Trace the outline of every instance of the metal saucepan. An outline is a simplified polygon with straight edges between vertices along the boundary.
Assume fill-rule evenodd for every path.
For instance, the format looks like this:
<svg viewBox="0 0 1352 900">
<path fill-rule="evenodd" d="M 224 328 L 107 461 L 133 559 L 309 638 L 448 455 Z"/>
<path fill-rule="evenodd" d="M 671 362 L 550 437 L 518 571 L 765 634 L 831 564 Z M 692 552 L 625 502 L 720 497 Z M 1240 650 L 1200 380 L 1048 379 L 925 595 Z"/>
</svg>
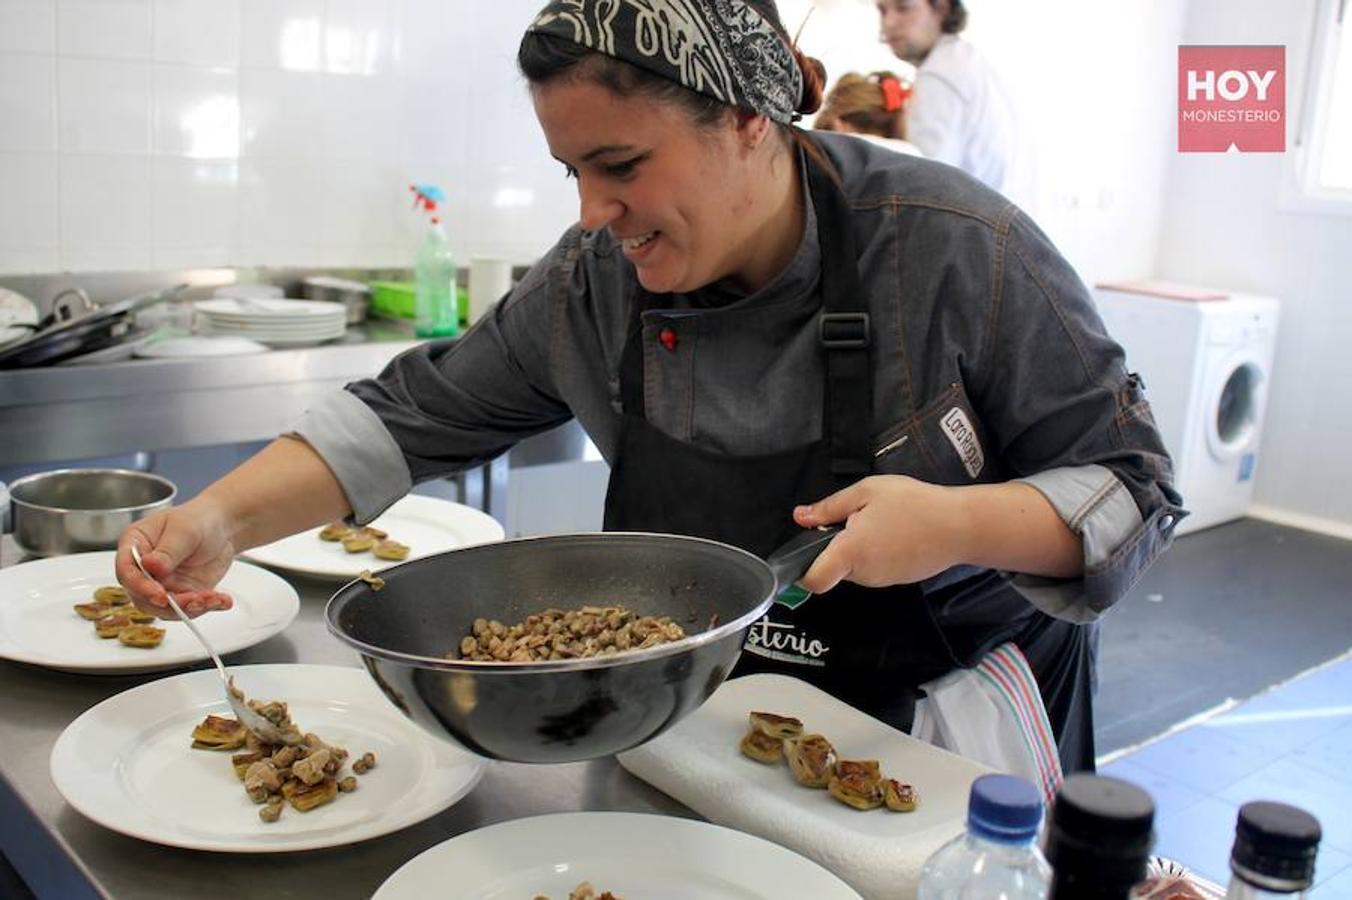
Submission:
<svg viewBox="0 0 1352 900">
<path fill-rule="evenodd" d="M 602 757 L 634 747 L 658 735 L 704 702 L 725 679 L 739 656 L 748 629 L 768 609 L 779 589 L 800 577 L 838 529 L 804 532 L 765 561 L 730 545 L 697 538 L 640 533 L 597 533 L 527 538 L 460 549 L 413 561 L 381 572 L 383 589 L 359 580 L 345 585 L 330 600 L 325 612 L 329 631 L 361 653 L 366 668 L 390 702 L 428 731 L 484 757 L 530 763 L 561 763 Z M 640 615 L 671 616 L 689 635 L 669 644 L 604 657 L 525 663 L 503 663 L 450 659 L 477 617 L 513 624 L 548 608 L 574 609 L 587 605 L 622 605 Z"/>
<path fill-rule="evenodd" d="M 165 478 L 148 473 L 121 469 L 65 469 L 31 475 L 13 482 L 8 486 L 12 519 L 10 523 L 17 544 L 27 555 L 48 556 L 115 548 L 120 534 L 132 522 L 171 504 L 176 494 L 176 486 Z"/>
</svg>

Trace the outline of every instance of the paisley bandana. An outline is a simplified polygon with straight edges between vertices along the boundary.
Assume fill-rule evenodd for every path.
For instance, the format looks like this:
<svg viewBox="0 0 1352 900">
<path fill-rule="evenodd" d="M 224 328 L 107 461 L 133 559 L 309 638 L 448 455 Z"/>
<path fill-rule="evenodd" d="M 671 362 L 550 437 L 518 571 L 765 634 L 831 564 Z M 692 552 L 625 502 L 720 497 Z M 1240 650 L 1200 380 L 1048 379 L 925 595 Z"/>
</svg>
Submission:
<svg viewBox="0 0 1352 900">
<path fill-rule="evenodd" d="M 747 108 L 786 125 L 796 119 L 795 111 L 803 89 L 801 72 L 787 43 L 773 25 L 744 0 L 551 0 L 531 24 L 529 31 L 559 37 L 632 64 L 729 105 Z"/>
</svg>

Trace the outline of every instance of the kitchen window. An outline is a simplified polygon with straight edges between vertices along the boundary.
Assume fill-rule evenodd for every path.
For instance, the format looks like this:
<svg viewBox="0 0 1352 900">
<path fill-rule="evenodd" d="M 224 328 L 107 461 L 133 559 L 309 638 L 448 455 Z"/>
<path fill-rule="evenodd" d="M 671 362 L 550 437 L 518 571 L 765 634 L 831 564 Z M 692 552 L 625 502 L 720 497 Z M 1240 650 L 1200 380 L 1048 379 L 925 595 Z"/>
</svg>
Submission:
<svg viewBox="0 0 1352 900">
<path fill-rule="evenodd" d="M 1352 215 L 1352 24 L 1348 20 L 1352 13 L 1352 3 L 1347 0 L 1320 0 L 1316 4 L 1307 65 L 1292 145 L 1290 172 L 1295 190 L 1287 192 L 1294 205 L 1313 211 Z"/>
</svg>

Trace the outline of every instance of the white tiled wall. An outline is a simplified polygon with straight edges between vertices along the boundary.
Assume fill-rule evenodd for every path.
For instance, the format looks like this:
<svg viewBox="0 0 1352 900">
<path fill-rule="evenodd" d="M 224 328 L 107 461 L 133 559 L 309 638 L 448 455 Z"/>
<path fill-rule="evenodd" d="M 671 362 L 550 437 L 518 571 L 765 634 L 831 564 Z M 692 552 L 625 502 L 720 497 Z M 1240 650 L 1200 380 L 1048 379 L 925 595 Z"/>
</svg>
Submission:
<svg viewBox="0 0 1352 900">
<path fill-rule="evenodd" d="M 513 62 L 517 43 L 539 0 L 53 0 L 0 0 L 0 274 L 246 265 L 407 265 L 420 235 L 406 186 L 413 181 L 439 183 L 448 194 L 447 228 L 462 261 L 481 251 L 528 263 L 546 249 L 576 216 L 572 188 L 548 154 Z"/>
</svg>

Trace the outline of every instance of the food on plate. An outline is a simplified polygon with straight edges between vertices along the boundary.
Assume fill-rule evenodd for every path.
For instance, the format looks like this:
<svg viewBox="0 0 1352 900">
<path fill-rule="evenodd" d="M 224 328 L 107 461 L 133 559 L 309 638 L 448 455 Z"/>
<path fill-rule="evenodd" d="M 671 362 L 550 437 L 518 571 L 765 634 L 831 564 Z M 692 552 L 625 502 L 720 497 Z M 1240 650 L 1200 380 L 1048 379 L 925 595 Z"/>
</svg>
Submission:
<svg viewBox="0 0 1352 900">
<path fill-rule="evenodd" d="M 783 739 L 769 736 L 758 730 L 753 728 L 745 735 L 740 744 L 741 751 L 749 757 L 763 763 L 770 764 L 777 764 L 783 757 Z"/>
<path fill-rule="evenodd" d="M 884 798 L 887 809 L 898 812 L 910 812 L 915 810 L 919 801 L 918 794 L 912 785 L 903 783 L 895 779 L 884 779 Z"/>
<path fill-rule="evenodd" d="M 325 526 L 319 533 L 319 537 L 321 540 L 333 542 L 341 541 L 355 534 L 355 530 L 342 521 L 334 521 Z"/>
<path fill-rule="evenodd" d="M 573 889 L 569 894 L 568 900 L 623 900 L 609 891 L 598 894 L 591 882 L 583 882 Z M 535 900 L 550 900 L 546 895 L 536 895 Z"/>
<path fill-rule="evenodd" d="M 460 643 L 458 658 L 477 661 L 526 662 L 606 656 L 630 650 L 644 649 L 682 639 L 686 636 L 684 629 L 669 617 L 640 616 L 622 606 L 585 606 L 575 610 L 548 609 L 527 617 L 523 623 L 507 626 L 495 620 L 475 619 L 470 633 Z"/>
<path fill-rule="evenodd" d="M 98 637 L 104 639 L 117 638 L 122 629 L 131 627 L 133 623 L 130 616 L 119 614 L 109 614 L 95 621 L 95 631 Z"/>
<path fill-rule="evenodd" d="M 120 586 L 102 586 L 93 591 L 93 601 L 74 605 L 74 609 L 81 617 L 91 620 L 96 620 L 115 612 L 121 613 L 133 610 L 130 597 L 124 588 Z"/>
<path fill-rule="evenodd" d="M 346 749 L 326 743 L 313 733 L 301 734 L 300 729 L 291 721 L 287 705 L 279 701 L 247 701 L 249 706 L 283 731 L 300 739 L 295 744 L 268 744 L 234 718 L 210 715 L 193 729 L 193 748 L 211 750 L 246 750 L 231 756 L 231 766 L 249 798 L 260 805 L 258 816 L 265 824 L 278 821 L 286 803 L 299 812 L 307 812 L 333 801 L 341 793 L 350 793 L 358 788 L 355 775 L 343 775 L 342 770 L 349 756 Z M 367 773 L 375 764 L 375 754 L 368 752 L 351 764 L 356 775 Z"/>
<path fill-rule="evenodd" d="M 749 716 L 752 727 L 738 745 L 744 755 L 763 763 L 775 764 L 782 753 L 799 784 L 812 788 L 825 788 L 832 797 L 856 809 L 869 810 L 884 806 L 894 812 L 912 812 L 919 805 L 919 794 L 914 786 L 885 776 L 878 760 L 840 759 L 830 741 L 821 734 L 803 734 L 803 723 L 798 719 L 773 713 L 753 711 Z"/>
<path fill-rule="evenodd" d="M 232 750 L 244 746 L 248 733 L 246 728 L 234 718 L 209 715 L 193 729 L 192 738 L 194 748 L 216 750 Z"/>
<path fill-rule="evenodd" d="M 373 554 L 378 558 L 389 560 L 403 560 L 407 558 L 411 550 L 410 546 L 391 540 L 385 539 L 377 542 L 373 549 Z"/>
<path fill-rule="evenodd" d="M 126 646 L 142 648 L 152 648 L 158 646 L 162 641 L 166 632 L 164 628 L 146 624 L 132 624 L 119 630 L 116 636 L 120 643 Z"/>
<path fill-rule="evenodd" d="M 80 617 L 93 622 L 96 636 L 102 639 L 116 639 L 124 646 L 146 649 L 158 646 L 164 638 L 165 629 L 150 625 L 155 621 L 155 617 L 135 607 L 125 589 L 119 586 L 102 586 L 93 591 L 94 602 L 74 604 L 73 609 Z"/>
<path fill-rule="evenodd" d="M 833 745 L 821 734 L 808 734 L 785 741 L 785 755 L 791 771 L 798 782 L 805 786 L 815 788 L 825 788 L 829 783 L 837 757 Z"/>
<path fill-rule="evenodd" d="M 839 760 L 836 765 L 835 770 L 828 783 L 828 792 L 834 797 L 844 803 L 857 809 L 867 810 L 879 807 L 884 804 L 885 794 L 879 763 L 875 760 L 858 761 L 850 760 Z"/>
<path fill-rule="evenodd" d="M 376 545 L 376 538 L 369 536 L 360 534 L 356 534 L 342 539 L 342 547 L 349 553 L 357 553 L 370 550 Z"/>
<path fill-rule="evenodd" d="M 397 561 L 407 559 L 411 551 L 411 546 L 389 539 L 389 533 L 373 526 L 352 527 L 341 521 L 334 521 L 321 529 L 318 536 L 322 540 L 332 542 L 340 542 L 347 553 L 354 554 L 370 551 L 379 559 Z"/>
<path fill-rule="evenodd" d="M 122 586 L 102 586 L 95 590 L 93 595 L 95 602 L 108 606 L 131 604 L 131 600 L 127 591 Z"/>
<path fill-rule="evenodd" d="M 750 721 L 752 728 L 772 738 L 785 739 L 800 736 L 803 731 L 803 724 L 798 718 L 782 716 L 773 713 L 752 711 L 750 715 Z"/>
</svg>

